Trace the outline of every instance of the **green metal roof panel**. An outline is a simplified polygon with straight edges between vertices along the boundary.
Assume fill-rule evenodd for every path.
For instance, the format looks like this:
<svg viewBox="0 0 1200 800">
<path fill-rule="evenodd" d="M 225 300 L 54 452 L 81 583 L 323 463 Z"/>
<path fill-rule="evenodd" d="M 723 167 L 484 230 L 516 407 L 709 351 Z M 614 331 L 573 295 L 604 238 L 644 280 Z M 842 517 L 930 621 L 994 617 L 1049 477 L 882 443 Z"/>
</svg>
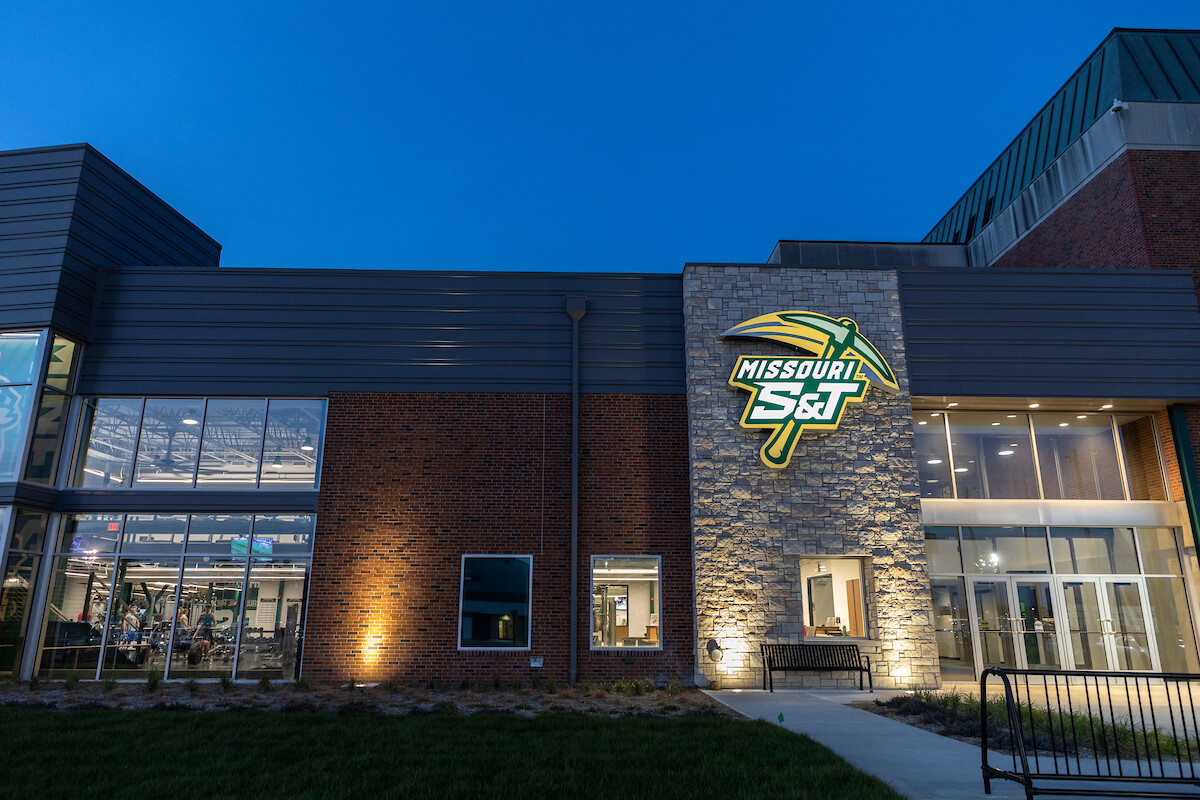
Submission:
<svg viewBox="0 0 1200 800">
<path fill-rule="evenodd" d="M 1153 102 L 1200 102 L 1200 31 L 1114 29 L 1111 33 L 922 240 L 931 243 L 964 243 L 969 241 L 1000 211 L 1007 206 L 1111 107 L 1113 100 Z"/>
</svg>

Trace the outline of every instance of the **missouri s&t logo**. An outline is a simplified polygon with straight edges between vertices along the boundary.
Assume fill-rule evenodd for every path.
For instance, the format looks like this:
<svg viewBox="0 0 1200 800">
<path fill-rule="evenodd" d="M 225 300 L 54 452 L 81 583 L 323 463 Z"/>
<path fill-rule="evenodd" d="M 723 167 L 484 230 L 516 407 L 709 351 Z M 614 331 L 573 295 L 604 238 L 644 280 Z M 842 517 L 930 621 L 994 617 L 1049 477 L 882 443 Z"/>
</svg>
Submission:
<svg viewBox="0 0 1200 800">
<path fill-rule="evenodd" d="M 728 382 L 732 386 L 752 393 L 739 423 L 745 428 L 765 428 L 772 431 L 760 452 L 763 464 L 780 470 L 788 465 L 800 435 L 807 430 L 836 430 L 846 405 L 863 401 L 869 384 L 891 393 L 899 392 L 895 376 L 875 347 L 858 332 L 855 322 L 848 318 L 836 319 L 812 312 L 786 311 L 755 317 L 723 333 L 721 338 L 748 338 L 769 339 L 796 348 L 804 353 L 805 357 L 739 356 Z"/>
</svg>

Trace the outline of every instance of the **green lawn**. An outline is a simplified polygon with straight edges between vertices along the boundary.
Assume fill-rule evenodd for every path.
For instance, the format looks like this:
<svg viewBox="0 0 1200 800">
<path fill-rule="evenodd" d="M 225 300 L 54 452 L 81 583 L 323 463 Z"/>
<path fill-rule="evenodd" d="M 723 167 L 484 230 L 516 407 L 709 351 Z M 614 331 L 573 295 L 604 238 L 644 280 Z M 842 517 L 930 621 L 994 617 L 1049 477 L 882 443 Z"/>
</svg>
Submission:
<svg viewBox="0 0 1200 800">
<path fill-rule="evenodd" d="M 322 715 L 303 713 L 86 710 L 67 712 L 7 706 L 0 709 L 4 767 L 0 772 L 0 796 L 38 797 L 193 798 L 387 797 L 428 798 L 564 797 L 573 800 L 585 798 L 784 798 L 896 800 L 900 797 L 882 783 L 850 767 L 823 746 L 762 722 L 744 722 L 725 717 L 675 718 L 604 718 L 562 715 L 525 719 L 507 715 L 437 716 Z"/>
</svg>

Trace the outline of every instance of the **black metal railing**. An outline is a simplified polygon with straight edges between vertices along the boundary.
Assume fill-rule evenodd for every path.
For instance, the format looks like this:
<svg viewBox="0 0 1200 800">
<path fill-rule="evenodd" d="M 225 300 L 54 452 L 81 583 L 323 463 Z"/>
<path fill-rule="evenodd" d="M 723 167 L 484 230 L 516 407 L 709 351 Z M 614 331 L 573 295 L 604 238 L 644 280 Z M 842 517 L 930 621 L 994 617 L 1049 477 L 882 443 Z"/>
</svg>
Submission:
<svg viewBox="0 0 1200 800">
<path fill-rule="evenodd" d="M 1094 797 L 1098 795 L 1119 797 L 1200 798 L 1200 776 L 1196 770 L 1200 754 L 1200 724 L 1195 701 L 1200 698 L 1200 675 L 1194 674 L 997 669 L 990 668 L 983 671 L 980 684 L 981 760 L 985 793 L 991 794 L 991 778 L 1011 779 L 1023 785 L 1028 800 L 1036 794 Z M 1011 758 L 1012 769 L 1005 769 L 989 763 L 989 747 Z M 988 698 L 988 678 L 1000 680 L 1005 697 Z"/>
</svg>

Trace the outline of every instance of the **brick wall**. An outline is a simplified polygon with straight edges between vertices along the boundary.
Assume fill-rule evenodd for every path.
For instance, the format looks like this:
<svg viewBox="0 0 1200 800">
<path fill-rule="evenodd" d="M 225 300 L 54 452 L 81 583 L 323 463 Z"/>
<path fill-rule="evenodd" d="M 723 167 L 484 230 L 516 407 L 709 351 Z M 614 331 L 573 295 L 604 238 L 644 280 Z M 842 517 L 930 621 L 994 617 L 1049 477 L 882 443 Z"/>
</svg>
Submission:
<svg viewBox="0 0 1200 800">
<path fill-rule="evenodd" d="M 570 396 L 561 394 L 332 393 L 330 398 L 303 674 L 315 680 L 393 680 L 420 684 L 429 680 L 567 678 L 569 654 L 570 448 Z M 585 395 L 581 398 L 579 678 L 649 677 L 663 680 L 690 675 L 693 643 L 685 403 L 679 395 Z M 490 553 L 533 555 L 532 651 L 516 653 L 457 651 L 461 555 Z M 588 557 L 593 554 L 662 556 L 661 651 L 589 652 Z M 531 670 L 529 656 L 543 656 L 544 667 Z"/>
</svg>

